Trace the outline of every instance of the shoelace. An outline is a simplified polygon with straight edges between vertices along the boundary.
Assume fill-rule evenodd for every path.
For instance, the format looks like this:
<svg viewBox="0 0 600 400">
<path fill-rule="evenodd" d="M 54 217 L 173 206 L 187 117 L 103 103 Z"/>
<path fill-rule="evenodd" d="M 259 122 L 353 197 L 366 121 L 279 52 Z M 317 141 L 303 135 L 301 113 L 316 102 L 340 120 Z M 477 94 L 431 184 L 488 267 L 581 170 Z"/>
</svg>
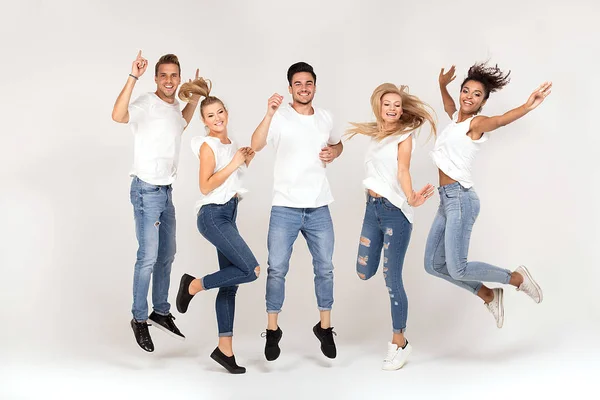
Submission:
<svg viewBox="0 0 600 400">
<path fill-rule="evenodd" d="M 392 361 L 400 348 L 395 349 L 389 348 L 386 356 L 384 359 L 384 361 Z"/>
<path fill-rule="evenodd" d="M 148 328 L 148 327 L 152 325 L 147 323 L 143 323 L 139 326 L 140 330 L 140 334 L 141 340 L 143 344 L 149 344 L 150 340 L 150 336 Z"/>
<path fill-rule="evenodd" d="M 333 335 L 337 336 L 337 334 L 334 330 L 333 332 L 333 327 L 331 327 L 323 330 L 325 330 L 325 333 L 324 337 L 326 342 L 331 345 L 334 344 L 333 337 Z"/>
</svg>

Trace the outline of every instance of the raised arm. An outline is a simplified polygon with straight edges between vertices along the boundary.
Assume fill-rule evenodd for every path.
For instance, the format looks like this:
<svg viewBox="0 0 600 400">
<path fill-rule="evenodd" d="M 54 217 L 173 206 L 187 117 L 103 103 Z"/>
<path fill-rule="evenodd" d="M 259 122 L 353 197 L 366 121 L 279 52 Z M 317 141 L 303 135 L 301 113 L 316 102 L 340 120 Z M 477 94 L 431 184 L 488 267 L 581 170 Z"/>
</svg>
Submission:
<svg viewBox="0 0 600 400">
<path fill-rule="evenodd" d="M 470 129 L 473 138 L 479 138 L 483 133 L 492 131 L 501 127 L 509 124 L 522 117 L 540 105 L 551 92 L 552 84 L 551 82 L 544 82 L 530 95 L 526 103 L 499 116 L 495 116 L 489 117 L 481 116 L 475 117 L 471 122 Z"/>
<path fill-rule="evenodd" d="M 413 191 L 412 181 L 410 173 L 410 165 L 412 150 L 412 145 L 413 137 L 411 135 L 398 145 L 398 180 L 402 190 L 406 196 L 408 204 L 413 207 L 417 207 L 423 204 L 426 200 L 432 196 L 434 188 L 432 185 L 428 184 L 418 192 Z"/>
<path fill-rule="evenodd" d="M 186 129 L 187 127 L 191 121 L 195 110 L 201 96 L 197 94 L 193 94 L 191 100 L 187 102 L 186 106 L 183 108 L 182 113 L 183 118 L 186 120 Z M 196 73 L 194 80 L 197 80 L 199 77 L 199 68 L 198 70 L 197 68 Z M 191 78 L 188 82 L 192 82 Z"/>
<path fill-rule="evenodd" d="M 236 171 L 236 169 L 246 162 L 249 147 L 245 147 L 238 149 L 234 156 L 228 165 L 216 172 L 214 172 L 215 166 L 215 157 L 213 151 L 207 143 L 203 143 L 200 148 L 199 153 L 200 164 L 199 173 L 199 185 L 201 193 L 206 195 L 223 184 L 232 173 Z"/>
<path fill-rule="evenodd" d="M 455 67 L 456 66 L 452 65 L 448 72 L 444 74 L 444 68 L 441 69 L 439 76 L 439 84 L 445 111 L 451 119 L 456 110 L 456 106 L 454 101 L 449 93 L 447 89 L 447 85 L 455 79 Z"/>
<path fill-rule="evenodd" d="M 115 103 L 112 114 L 112 118 L 115 122 L 122 123 L 129 123 L 129 114 L 128 109 L 134 87 L 138 79 L 142 76 L 146 69 L 148 64 L 147 60 L 143 58 L 140 50 L 135 60 L 133 61 L 131 73 L 124 87 L 120 93 Z"/>
<path fill-rule="evenodd" d="M 283 100 L 283 96 L 276 93 L 269 98 L 268 103 L 267 111 L 265 116 L 254 132 L 251 139 L 251 147 L 257 152 L 261 150 L 266 146 L 267 142 L 267 138 L 269 129 L 273 116 L 281 104 Z"/>
</svg>

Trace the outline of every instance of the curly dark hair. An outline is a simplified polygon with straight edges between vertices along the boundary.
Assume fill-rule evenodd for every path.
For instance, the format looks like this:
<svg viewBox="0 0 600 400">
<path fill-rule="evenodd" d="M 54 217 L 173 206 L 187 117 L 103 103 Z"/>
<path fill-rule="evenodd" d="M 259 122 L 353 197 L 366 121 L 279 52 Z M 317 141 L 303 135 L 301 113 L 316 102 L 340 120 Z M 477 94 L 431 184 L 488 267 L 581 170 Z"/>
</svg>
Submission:
<svg viewBox="0 0 600 400">
<path fill-rule="evenodd" d="M 490 94 L 501 89 L 510 82 L 509 76 L 511 72 L 510 70 L 505 74 L 500 70 L 497 64 L 494 66 L 488 66 L 486 61 L 482 63 L 477 63 L 469 68 L 467 76 L 461 85 L 461 91 L 465 84 L 465 83 L 472 80 L 480 83 L 484 86 L 485 92 L 484 99 L 487 100 Z"/>
</svg>

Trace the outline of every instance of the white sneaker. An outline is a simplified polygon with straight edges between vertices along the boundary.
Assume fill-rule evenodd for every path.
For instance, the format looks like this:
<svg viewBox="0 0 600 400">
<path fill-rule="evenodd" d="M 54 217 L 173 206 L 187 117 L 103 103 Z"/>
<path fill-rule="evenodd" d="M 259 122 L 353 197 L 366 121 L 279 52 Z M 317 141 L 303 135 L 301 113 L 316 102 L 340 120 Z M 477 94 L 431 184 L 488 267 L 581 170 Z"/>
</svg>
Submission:
<svg viewBox="0 0 600 400">
<path fill-rule="evenodd" d="M 493 289 L 493 296 L 494 294 L 493 300 L 488 303 L 484 304 L 493 315 L 496 320 L 496 324 L 498 328 L 502 328 L 504 320 L 503 292 L 503 288 L 497 288 Z"/>
<path fill-rule="evenodd" d="M 397 370 L 403 367 L 407 360 L 412 350 L 412 346 L 406 340 L 406 346 L 403 348 L 399 347 L 395 344 L 389 343 L 388 341 L 388 349 L 387 354 L 383 362 L 382 369 L 389 371 Z"/>
<path fill-rule="evenodd" d="M 540 303 L 543 299 L 542 291 L 538 284 L 534 281 L 531 275 L 525 266 L 519 266 L 515 271 L 523 276 L 523 281 L 521 285 L 517 289 L 517 291 L 521 291 L 530 296 L 536 303 Z"/>
</svg>

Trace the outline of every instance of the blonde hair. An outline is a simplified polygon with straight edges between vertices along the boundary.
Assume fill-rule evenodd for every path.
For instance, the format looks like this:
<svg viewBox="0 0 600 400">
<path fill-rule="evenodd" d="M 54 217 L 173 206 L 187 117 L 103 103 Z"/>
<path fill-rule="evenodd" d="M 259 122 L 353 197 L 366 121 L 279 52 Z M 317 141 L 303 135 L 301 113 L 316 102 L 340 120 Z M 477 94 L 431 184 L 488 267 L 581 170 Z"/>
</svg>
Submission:
<svg viewBox="0 0 600 400">
<path fill-rule="evenodd" d="M 432 115 L 434 113 L 430 106 L 425 103 L 415 96 L 408 93 L 408 86 L 403 85 L 397 86 L 391 83 L 385 83 L 378 86 L 373 92 L 370 99 L 372 110 L 376 118 L 376 122 L 360 123 L 355 123 L 351 122 L 352 127 L 346 131 L 346 135 L 351 138 L 358 134 L 369 136 L 379 141 L 391 136 L 399 135 L 419 130 L 425 122 L 429 122 L 432 130 L 432 134 L 436 135 L 436 124 Z M 389 93 L 394 93 L 400 95 L 402 100 L 402 107 L 403 112 L 395 127 L 390 130 L 384 130 L 384 122 L 381 116 L 381 105 L 383 96 Z"/>
<path fill-rule="evenodd" d="M 209 96 L 212 89 L 212 82 L 209 80 L 201 77 L 191 82 L 184 83 L 181 87 L 178 95 L 181 100 L 185 102 L 189 102 L 192 98 L 193 95 L 198 95 L 205 98 L 200 102 L 200 109 L 201 117 L 203 116 L 202 111 L 204 107 L 215 103 L 219 103 L 226 109 L 224 103 L 218 98 L 214 96 Z"/>
</svg>

